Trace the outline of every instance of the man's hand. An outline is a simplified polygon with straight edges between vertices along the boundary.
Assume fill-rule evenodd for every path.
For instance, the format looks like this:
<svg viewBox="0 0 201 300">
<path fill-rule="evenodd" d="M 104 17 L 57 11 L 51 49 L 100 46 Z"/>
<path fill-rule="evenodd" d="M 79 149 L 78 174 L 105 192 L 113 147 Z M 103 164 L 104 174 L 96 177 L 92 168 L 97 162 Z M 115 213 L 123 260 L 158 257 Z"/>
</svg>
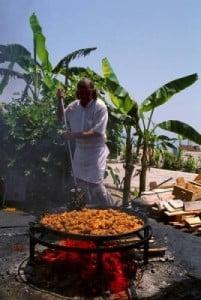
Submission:
<svg viewBox="0 0 201 300">
<path fill-rule="evenodd" d="M 63 137 L 67 139 L 76 139 L 78 136 L 79 135 L 75 132 L 67 131 L 63 133 L 62 132 Z"/>
<path fill-rule="evenodd" d="M 65 94 L 63 89 L 59 89 L 57 90 L 57 94 L 56 94 L 58 99 L 61 100 L 63 97 L 64 99 L 64 96 Z"/>
<path fill-rule="evenodd" d="M 63 137 L 67 139 L 85 139 L 90 138 L 95 136 L 97 137 L 102 136 L 99 133 L 95 132 L 91 129 L 91 130 L 79 132 L 76 132 L 66 131 L 62 133 Z"/>
</svg>

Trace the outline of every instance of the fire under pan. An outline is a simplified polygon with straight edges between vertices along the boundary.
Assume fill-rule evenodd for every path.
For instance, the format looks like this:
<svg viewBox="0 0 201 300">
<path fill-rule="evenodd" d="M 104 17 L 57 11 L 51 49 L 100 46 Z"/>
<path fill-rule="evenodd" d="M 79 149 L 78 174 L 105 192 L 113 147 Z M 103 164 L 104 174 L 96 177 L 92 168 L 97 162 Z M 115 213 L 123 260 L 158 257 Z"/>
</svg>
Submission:
<svg viewBox="0 0 201 300">
<path fill-rule="evenodd" d="M 67 253 L 78 253 L 81 255 L 90 254 L 88 255 L 97 254 L 96 269 L 100 282 L 101 289 L 100 293 L 104 299 L 109 299 L 110 291 L 107 284 L 107 280 L 105 279 L 103 259 L 105 254 L 109 253 L 113 254 L 117 253 L 126 253 L 130 250 L 133 250 L 139 248 L 143 248 L 143 256 L 144 264 L 148 263 L 149 240 L 152 235 L 152 230 L 145 216 L 135 212 L 131 209 L 120 209 L 120 210 L 137 217 L 143 220 L 144 226 L 140 230 L 136 230 L 130 233 L 124 234 L 119 234 L 107 236 L 88 235 L 80 234 L 73 234 L 56 231 L 41 225 L 39 222 L 32 222 L 29 224 L 30 252 L 29 263 L 31 264 L 36 263 L 36 246 L 41 245 L 47 248 L 66 252 Z M 136 294 L 133 280 L 127 290 L 128 299 L 136 299 Z M 88 242 L 90 246 L 88 247 L 78 247 L 75 241 L 79 242 L 80 241 Z M 61 241 L 66 239 L 74 241 L 70 246 L 61 244 Z"/>
</svg>

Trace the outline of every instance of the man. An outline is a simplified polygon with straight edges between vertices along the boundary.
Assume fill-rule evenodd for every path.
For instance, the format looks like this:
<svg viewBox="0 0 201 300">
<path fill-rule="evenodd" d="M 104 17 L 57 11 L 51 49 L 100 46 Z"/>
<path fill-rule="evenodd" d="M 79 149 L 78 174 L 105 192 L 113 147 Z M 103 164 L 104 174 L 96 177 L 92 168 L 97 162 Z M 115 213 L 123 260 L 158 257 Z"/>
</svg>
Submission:
<svg viewBox="0 0 201 300">
<path fill-rule="evenodd" d="M 78 82 L 76 95 L 77 99 L 68 105 L 68 106 L 65 110 L 65 116 L 70 126 L 70 131 L 66 131 L 63 136 L 67 139 L 76 139 L 76 145 L 73 160 L 73 168 L 74 174 L 77 179 L 78 186 L 84 191 L 86 199 L 86 204 L 89 206 L 112 206 L 113 204 L 111 196 L 109 196 L 103 183 L 104 174 L 106 166 L 106 159 L 109 153 L 108 149 L 105 143 L 106 139 L 105 135 L 108 118 L 107 108 L 104 102 L 97 98 L 97 91 L 94 87 L 93 83 L 90 79 L 84 78 Z M 61 100 L 63 96 L 63 91 L 59 90 L 57 94 L 58 100 L 58 108 L 57 112 L 58 118 L 61 121 L 63 117 L 63 110 Z"/>
</svg>

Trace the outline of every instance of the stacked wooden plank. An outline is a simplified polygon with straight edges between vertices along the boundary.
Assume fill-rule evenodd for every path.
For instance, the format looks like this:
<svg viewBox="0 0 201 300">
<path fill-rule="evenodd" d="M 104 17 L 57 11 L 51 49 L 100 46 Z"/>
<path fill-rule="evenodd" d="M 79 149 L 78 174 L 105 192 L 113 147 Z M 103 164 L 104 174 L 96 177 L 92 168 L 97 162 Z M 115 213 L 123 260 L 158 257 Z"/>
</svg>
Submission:
<svg viewBox="0 0 201 300">
<path fill-rule="evenodd" d="M 188 229 L 188 231 L 192 232 L 201 233 L 201 174 L 200 174 L 192 181 L 185 182 L 184 177 L 179 177 L 176 179 L 176 183 L 173 188 L 172 194 L 175 198 L 160 202 L 163 210 L 163 213 L 167 220 L 168 224 L 174 225 L 175 227 Z"/>
</svg>

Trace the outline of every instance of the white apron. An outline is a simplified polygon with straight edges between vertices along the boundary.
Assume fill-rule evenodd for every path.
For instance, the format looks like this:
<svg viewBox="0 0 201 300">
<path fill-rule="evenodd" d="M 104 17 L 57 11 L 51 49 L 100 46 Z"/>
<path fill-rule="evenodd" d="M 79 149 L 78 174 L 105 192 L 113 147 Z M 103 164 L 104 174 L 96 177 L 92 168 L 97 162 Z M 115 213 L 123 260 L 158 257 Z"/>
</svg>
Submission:
<svg viewBox="0 0 201 300">
<path fill-rule="evenodd" d="M 98 183 L 103 182 L 106 165 L 106 159 L 109 153 L 108 147 L 104 144 L 101 146 L 94 147 L 76 146 L 76 147 L 73 160 L 73 166 L 75 177 L 91 183 Z"/>
</svg>

